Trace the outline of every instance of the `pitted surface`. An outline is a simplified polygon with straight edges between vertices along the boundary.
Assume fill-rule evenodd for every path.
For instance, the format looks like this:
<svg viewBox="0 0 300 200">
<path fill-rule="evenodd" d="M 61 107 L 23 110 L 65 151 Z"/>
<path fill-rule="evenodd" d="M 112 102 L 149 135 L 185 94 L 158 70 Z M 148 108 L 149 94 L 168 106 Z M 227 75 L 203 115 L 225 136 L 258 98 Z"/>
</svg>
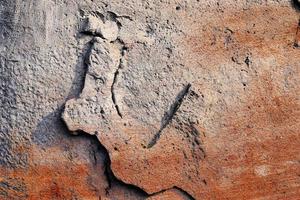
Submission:
<svg viewBox="0 0 300 200">
<path fill-rule="evenodd" d="M 299 195 L 299 114 L 299 13 L 296 1 L 195 1 L 108 1 L 104 0 L 88 1 L 13 1 L 0 1 L 0 96 L 1 111 L 0 118 L 0 199 L 194 199 L 297 199 Z"/>
</svg>

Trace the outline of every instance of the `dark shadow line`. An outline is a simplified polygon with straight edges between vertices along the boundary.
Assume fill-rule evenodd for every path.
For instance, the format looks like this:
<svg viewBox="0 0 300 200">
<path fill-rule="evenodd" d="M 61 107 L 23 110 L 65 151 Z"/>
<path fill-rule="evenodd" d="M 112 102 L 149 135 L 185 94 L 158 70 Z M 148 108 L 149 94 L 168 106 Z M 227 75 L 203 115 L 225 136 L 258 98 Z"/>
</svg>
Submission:
<svg viewBox="0 0 300 200">
<path fill-rule="evenodd" d="M 160 137 L 163 130 L 170 124 L 176 113 L 180 107 L 184 99 L 188 93 L 191 86 L 191 84 L 189 83 L 180 91 L 175 100 L 173 104 L 172 104 L 167 112 L 165 112 L 165 114 L 162 120 L 160 129 L 158 131 L 154 136 L 149 143 L 148 142 L 147 148 L 151 148 L 152 147 L 156 144 Z"/>
</svg>

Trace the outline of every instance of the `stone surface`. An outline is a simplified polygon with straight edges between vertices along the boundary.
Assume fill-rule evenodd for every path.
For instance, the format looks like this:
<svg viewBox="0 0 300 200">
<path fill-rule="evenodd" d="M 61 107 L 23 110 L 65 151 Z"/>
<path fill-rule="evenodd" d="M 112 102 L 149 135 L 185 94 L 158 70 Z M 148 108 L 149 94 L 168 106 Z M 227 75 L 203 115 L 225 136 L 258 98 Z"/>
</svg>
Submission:
<svg viewBox="0 0 300 200">
<path fill-rule="evenodd" d="M 116 1 L 112 0 L 76 1 L 34 1 L 2 0 L 0 4 L 0 144 L 0 199 L 205 199 L 298 199 L 300 195 L 300 129 L 300 110 L 299 93 L 300 89 L 299 44 L 299 2 L 286 0 L 266 1 L 229 0 L 225 1 Z"/>
<path fill-rule="evenodd" d="M 170 189 L 165 191 L 164 191 L 158 194 L 156 194 L 147 198 L 147 200 L 163 200 L 167 199 L 178 200 L 188 200 L 192 197 L 185 196 L 187 195 L 181 192 L 176 189 Z"/>
<path fill-rule="evenodd" d="M 119 28 L 116 21 L 112 21 L 108 19 L 107 19 L 104 21 L 92 15 L 91 15 L 87 17 L 86 18 L 86 22 L 85 26 L 83 30 L 84 32 L 89 34 L 101 36 L 110 41 L 114 41 L 117 39 L 118 35 Z"/>
</svg>

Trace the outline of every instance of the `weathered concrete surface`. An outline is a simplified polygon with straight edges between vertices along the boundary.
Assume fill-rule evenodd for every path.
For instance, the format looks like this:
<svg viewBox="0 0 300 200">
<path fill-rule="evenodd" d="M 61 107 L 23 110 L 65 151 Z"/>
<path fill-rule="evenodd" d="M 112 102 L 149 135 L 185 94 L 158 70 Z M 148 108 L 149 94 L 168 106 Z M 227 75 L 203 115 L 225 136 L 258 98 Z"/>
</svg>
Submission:
<svg viewBox="0 0 300 200">
<path fill-rule="evenodd" d="M 125 1 L 27 1 L 0 1 L 0 64 L 1 68 L 0 81 L 1 106 L 0 131 L 0 199 L 297 199 L 300 195 L 300 157 L 299 55 L 299 14 L 294 3 L 286 0 L 278 1 Z M 73 131 L 79 136 L 72 136 L 69 131 Z M 65 124 L 60 119 L 62 114 Z"/>
</svg>

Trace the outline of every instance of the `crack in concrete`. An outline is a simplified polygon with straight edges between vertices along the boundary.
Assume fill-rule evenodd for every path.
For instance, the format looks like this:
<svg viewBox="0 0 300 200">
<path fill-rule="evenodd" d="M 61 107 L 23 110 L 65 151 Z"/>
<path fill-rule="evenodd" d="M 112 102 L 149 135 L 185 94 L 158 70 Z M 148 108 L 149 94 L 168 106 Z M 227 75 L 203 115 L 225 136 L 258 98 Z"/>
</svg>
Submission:
<svg viewBox="0 0 300 200">
<path fill-rule="evenodd" d="M 118 114 L 121 118 L 123 118 L 122 114 L 118 105 L 116 101 L 116 97 L 115 97 L 116 95 L 114 89 L 114 87 L 117 81 L 117 78 L 119 73 L 120 65 L 119 67 L 114 74 L 114 77 L 113 82 L 111 86 L 111 92 L 112 100 Z"/>
<path fill-rule="evenodd" d="M 121 55 L 122 57 L 120 58 L 119 65 L 117 69 L 114 74 L 114 77 L 113 82 L 111 86 L 111 90 L 112 100 L 118 114 L 120 118 L 123 118 L 123 116 L 120 109 L 119 105 L 117 103 L 115 91 L 115 84 L 116 84 L 119 73 L 119 71 L 122 67 L 123 63 L 123 59 L 126 51 L 126 47 L 124 45 L 121 50 Z"/>
<path fill-rule="evenodd" d="M 162 133 L 165 128 L 170 124 L 176 113 L 180 107 L 184 99 L 187 95 L 191 86 L 191 84 L 189 83 L 183 88 L 177 96 L 174 103 L 170 106 L 169 110 L 165 113 L 164 117 L 163 117 L 161 126 L 157 133 L 156 133 L 149 143 L 148 142 L 147 148 L 152 148 L 157 142 L 159 140 Z"/>
</svg>

